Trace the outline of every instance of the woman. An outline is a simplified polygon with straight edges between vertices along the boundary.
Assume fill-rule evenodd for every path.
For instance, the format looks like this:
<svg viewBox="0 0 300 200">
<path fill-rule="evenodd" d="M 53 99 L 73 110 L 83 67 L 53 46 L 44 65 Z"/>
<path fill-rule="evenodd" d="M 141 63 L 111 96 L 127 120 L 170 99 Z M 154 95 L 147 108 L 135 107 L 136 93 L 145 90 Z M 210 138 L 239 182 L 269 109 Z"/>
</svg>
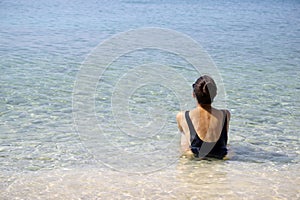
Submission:
<svg viewBox="0 0 300 200">
<path fill-rule="evenodd" d="M 204 75 L 199 78 L 193 85 L 193 96 L 197 101 L 197 106 L 193 110 L 184 112 L 182 111 L 177 114 L 176 118 L 178 125 L 179 130 L 185 135 L 182 138 L 181 145 L 186 156 L 190 155 L 193 157 L 200 158 L 211 157 L 215 158 L 222 159 L 226 156 L 227 152 L 227 145 L 230 116 L 230 112 L 227 110 L 220 110 L 212 107 L 211 105 L 217 93 L 217 89 L 216 85 L 214 81 L 211 77 Z"/>
</svg>

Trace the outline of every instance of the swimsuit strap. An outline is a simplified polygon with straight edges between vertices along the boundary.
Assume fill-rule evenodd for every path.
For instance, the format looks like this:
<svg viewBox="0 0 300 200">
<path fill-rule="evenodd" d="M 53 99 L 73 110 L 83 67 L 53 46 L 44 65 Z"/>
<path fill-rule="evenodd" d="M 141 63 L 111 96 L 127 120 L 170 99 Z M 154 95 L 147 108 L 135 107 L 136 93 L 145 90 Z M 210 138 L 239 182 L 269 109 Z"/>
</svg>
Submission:
<svg viewBox="0 0 300 200">
<path fill-rule="evenodd" d="M 225 144 L 227 144 L 228 137 L 227 134 L 227 114 L 225 110 L 222 110 L 222 111 L 224 115 L 224 122 L 223 127 L 220 138 L 223 137 L 224 137 Z"/>
<path fill-rule="evenodd" d="M 195 130 L 189 115 L 189 111 L 187 111 L 185 112 L 185 116 L 190 132 L 190 140 L 191 144 L 192 142 L 197 135 L 197 132 Z"/>
<path fill-rule="evenodd" d="M 226 131 L 227 125 L 227 114 L 225 110 L 222 110 L 224 116 L 224 120 L 223 129 L 225 129 Z M 223 131 L 223 130 L 222 129 L 222 131 Z"/>
</svg>

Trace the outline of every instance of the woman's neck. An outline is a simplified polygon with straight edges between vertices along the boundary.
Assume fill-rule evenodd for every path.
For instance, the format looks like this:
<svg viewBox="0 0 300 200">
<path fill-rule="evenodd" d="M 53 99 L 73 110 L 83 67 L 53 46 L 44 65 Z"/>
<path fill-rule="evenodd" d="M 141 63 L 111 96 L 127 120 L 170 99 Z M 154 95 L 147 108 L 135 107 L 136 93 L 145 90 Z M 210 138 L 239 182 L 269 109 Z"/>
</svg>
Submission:
<svg viewBox="0 0 300 200">
<path fill-rule="evenodd" d="M 211 110 L 212 106 L 211 108 L 211 104 L 197 104 L 197 107 L 205 110 Z"/>
</svg>

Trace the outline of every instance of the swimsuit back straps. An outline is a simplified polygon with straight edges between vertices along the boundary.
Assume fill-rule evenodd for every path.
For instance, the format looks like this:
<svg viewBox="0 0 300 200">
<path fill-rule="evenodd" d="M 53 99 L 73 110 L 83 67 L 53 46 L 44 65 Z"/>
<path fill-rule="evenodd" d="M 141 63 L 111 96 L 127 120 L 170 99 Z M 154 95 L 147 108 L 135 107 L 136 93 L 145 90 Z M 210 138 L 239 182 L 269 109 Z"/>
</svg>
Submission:
<svg viewBox="0 0 300 200">
<path fill-rule="evenodd" d="M 192 145 L 192 142 L 197 135 L 197 133 L 193 125 L 189 115 L 189 111 L 187 111 L 185 112 L 185 116 L 190 132 L 190 142 Z M 199 139 L 202 141 L 200 138 Z"/>
<path fill-rule="evenodd" d="M 198 138 L 200 140 L 202 144 L 203 142 L 198 135 L 192 123 L 191 119 L 189 115 L 189 111 L 187 111 L 185 112 L 185 116 L 190 132 L 190 143 L 192 144 L 194 140 L 194 139 Z M 227 143 L 227 115 L 225 111 L 223 109 L 222 111 L 224 115 L 224 122 L 221 134 L 217 142 L 224 137 L 224 141 L 226 145 Z"/>
</svg>

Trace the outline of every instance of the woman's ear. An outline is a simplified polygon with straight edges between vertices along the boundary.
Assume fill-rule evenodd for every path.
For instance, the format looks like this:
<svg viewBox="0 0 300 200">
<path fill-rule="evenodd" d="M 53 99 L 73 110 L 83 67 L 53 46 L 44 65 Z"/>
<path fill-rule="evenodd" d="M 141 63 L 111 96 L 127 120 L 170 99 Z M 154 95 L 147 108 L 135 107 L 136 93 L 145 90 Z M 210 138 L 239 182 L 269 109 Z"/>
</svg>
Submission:
<svg viewBox="0 0 300 200">
<path fill-rule="evenodd" d="M 196 98 L 194 91 L 192 94 L 193 98 Z"/>
</svg>

